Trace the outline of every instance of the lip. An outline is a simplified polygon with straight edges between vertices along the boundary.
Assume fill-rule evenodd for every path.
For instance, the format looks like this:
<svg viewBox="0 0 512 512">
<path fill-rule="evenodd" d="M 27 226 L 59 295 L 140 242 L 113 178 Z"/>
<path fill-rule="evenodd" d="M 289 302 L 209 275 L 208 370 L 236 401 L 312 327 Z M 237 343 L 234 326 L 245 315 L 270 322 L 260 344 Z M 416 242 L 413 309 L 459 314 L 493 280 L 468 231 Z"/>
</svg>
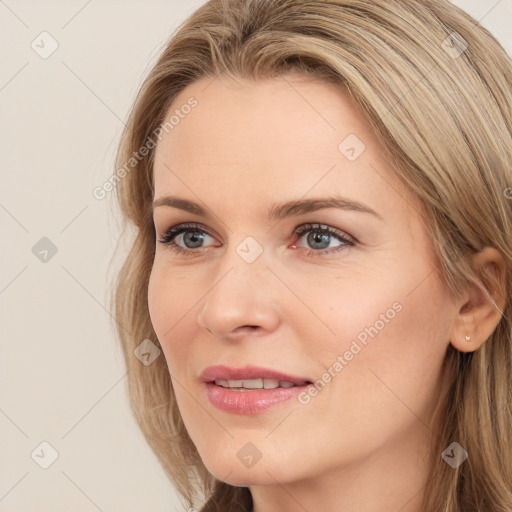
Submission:
<svg viewBox="0 0 512 512">
<path fill-rule="evenodd" d="M 266 368 L 249 365 L 243 368 L 231 368 L 224 366 L 214 366 L 206 368 L 199 377 L 204 383 L 207 397 L 212 405 L 225 412 L 248 415 L 261 413 L 271 408 L 284 403 L 296 397 L 312 385 L 311 379 L 294 376 Z M 215 379 L 230 380 L 243 380 L 265 378 L 281 380 L 296 383 L 307 381 L 309 384 L 285 388 L 263 389 L 246 390 L 242 391 L 225 388 L 214 383 Z"/>
<path fill-rule="evenodd" d="M 305 377 L 297 377 L 274 370 L 263 367 L 248 365 L 242 368 L 232 368 L 222 365 L 208 367 L 202 372 L 199 378 L 203 382 L 207 383 L 215 381 L 216 379 L 229 380 L 244 380 L 262 378 L 274 379 L 291 382 L 295 384 L 306 381 L 311 382 L 312 379 Z"/>
</svg>

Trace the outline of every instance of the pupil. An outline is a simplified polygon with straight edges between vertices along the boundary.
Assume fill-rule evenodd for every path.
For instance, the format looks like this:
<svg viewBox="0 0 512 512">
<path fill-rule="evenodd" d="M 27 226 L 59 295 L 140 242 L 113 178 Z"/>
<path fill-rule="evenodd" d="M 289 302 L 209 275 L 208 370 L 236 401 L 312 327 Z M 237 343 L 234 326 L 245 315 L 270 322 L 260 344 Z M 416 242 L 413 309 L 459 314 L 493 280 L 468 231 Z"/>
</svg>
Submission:
<svg viewBox="0 0 512 512">
<path fill-rule="evenodd" d="M 196 247 L 200 246 L 201 240 L 202 242 L 203 235 L 199 233 L 190 232 L 186 232 L 184 236 L 185 246 L 186 244 L 188 248 L 188 242 L 192 244 L 198 243 L 195 247 Z M 193 248 L 194 247 L 189 247 L 189 248 Z"/>
<path fill-rule="evenodd" d="M 320 249 L 327 248 L 329 244 L 329 242 L 330 234 L 327 233 L 311 232 L 309 236 L 308 237 L 308 242 L 313 246 L 315 246 L 315 244 L 321 244 L 323 240 L 327 244 L 323 247 L 316 247 L 314 248 Z"/>
</svg>

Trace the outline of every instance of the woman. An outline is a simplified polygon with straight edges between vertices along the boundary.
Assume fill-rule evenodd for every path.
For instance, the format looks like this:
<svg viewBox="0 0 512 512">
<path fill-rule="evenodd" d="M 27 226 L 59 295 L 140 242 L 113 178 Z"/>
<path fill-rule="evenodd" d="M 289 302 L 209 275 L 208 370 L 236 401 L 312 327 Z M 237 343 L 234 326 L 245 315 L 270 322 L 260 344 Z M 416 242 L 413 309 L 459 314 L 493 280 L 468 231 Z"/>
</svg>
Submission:
<svg viewBox="0 0 512 512">
<path fill-rule="evenodd" d="M 492 35 L 467 14 L 446 1 L 388 1 L 212 0 L 198 9 L 172 37 L 139 92 L 120 145 L 117 161 L 117 196 L 126 227 L 135 229 L 130 251 L 116 281 L 114 313 L 127 364 L 131 405 L 146 439 L 188 505 L 206 511 L 372 511 L 433 512 L 503 511 L 512 509 L 512 354 L 510 293 L 512 282 L 512 68 L 510 59 Z"/>
</svg>

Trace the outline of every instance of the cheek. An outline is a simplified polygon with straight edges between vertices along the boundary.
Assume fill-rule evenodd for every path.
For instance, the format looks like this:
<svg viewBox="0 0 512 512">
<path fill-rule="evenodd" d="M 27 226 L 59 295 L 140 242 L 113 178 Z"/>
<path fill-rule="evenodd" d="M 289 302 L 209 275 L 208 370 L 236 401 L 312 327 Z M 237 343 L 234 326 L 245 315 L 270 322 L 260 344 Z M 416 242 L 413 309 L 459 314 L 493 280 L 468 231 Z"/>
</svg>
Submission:
<svg viewBox="0 0 512 512">
<path fill-rule="evenodd" d="M 148 305 L 151 318 L 154 327 L 157 334 L 170 333 L 170 329 L 174 330 L 180 327 L 180 319 L 185 317 L 201 296 L 200 290 L 195 289 L 194 284 L 197 280 L 191 279 L 186 270 L 180 271 L 176 271 L 166 267 L 165 263 L 161 262 L 157 256 L 151 272 L 148 287 Z"/>
<path fill-rule="evenodd" d="M 195 403 L 190 397 L 190 387 L 191 377 L 188 373 L 190 367 L 189 362 L 194 357 L 192 352 L 195 346 L 193 342 L 193 329 L 191 321 L 193 313 L 191 309 L 201 295 L 194 295 L 194 290 L 175 273 L 164 270 L 159 266 L 155 264 L 151 274 L 148 287 L 148 306 L 153 327 L 162 348 L 167 364 L 173 385 L 174 393 L 183 419 L 189 432 L 193 431 L 194 425 L 205 423 L 196 418 L 198 412 L 195 408 Z"/>
<path fill-rule="evenodd" d="M 432 275 L 412 292 L 414 279 L 395 280 L 392 289 L 376 284 L 366 293 L 350 300 L 348 296 L 342 296 L 338 306 L 333 306 L 330 317 L 337 333 L 335 344 L 324 344 L 322 352 L 327 355 L 321 359 L 326 369 L 330 367 L 336 376 L 326 388 L 329 401 L 343 399 L 344 409 L 350 417 L 367 418 L 363 422 L 371 431 L 376 420 L 381 429 L 390 432 L 400 423 L 405 424 L 416 420 L 411 410 L 423 418 L 428 416 L 440 375 L 441 367 L 449 341 L 451 308 L 445 292 Z"/>
<path fill-rule="evenodd" d="M 322 367 L 327 368 L 334 364 L 338 357 L 347 354 L 346 358 L 351 366 L 356 360 L 363 361 L 369 357 L 369 353 L 383 347 L 396 337 L 391 331 L 393 326 L 399 324 L 403 325 L 405 303 L 409 302 L 401 291 L 401 283 L 394 281 L 391 286 L 386 277 L 368 268 L 368 272 L 349 272 L 340 277 L 328 276 L 323 280 L 310 281 L 309 290 L 302 286 L 301 292 L 303 297 L 307 298 L 306 302 L 315 315 L 297 307 L 297 313 L 287 309 L 287 314 L 293 317 L 296 339 L 301 340 L 312 361 L 320 362 Z M 296 283 L 295 290 L 299 287 Z"/>
<path fill-rule="evenodd" d="M 170 328 L 169 316 L 174 309 L 175 303 L 169 284 L 165 279 L 161 272 L 154 266 L 150 275 L 148 286 L 148 306 L 151 322 L 160 342 L 164 341 L 163 333 Z"/>
<path fill-rule="evenodd" d="M 201 329 L 196 320 L 198 309 L 207 290 L 202 281 L 191 271 L 184 269 L 175 270 L 156 260 L 151 273 L 148 285 L 148 307 L 153 328 L 162 347 L 171 375 L 180 382 L 193 378 L 189 373 L 191 368 L 190 361 L 197 360 L 198 352 L 201 348 L 194 341 Z"/>
<path fill-rule="evenodd" d="M 151 321 L 169 364 L 173 362 L 178 355 L 177 351 L 186 345 L 182 343 L 172 343 L 172 339 L 177 339 L 187 320 L 187 316 L 194 302 L 187 299 L 187 295 L 194 292 L 174 273 L 163 270 L 161 265 L 155 264 L 151 273 L 148 286 L 148 305 Z"/>
</svg>

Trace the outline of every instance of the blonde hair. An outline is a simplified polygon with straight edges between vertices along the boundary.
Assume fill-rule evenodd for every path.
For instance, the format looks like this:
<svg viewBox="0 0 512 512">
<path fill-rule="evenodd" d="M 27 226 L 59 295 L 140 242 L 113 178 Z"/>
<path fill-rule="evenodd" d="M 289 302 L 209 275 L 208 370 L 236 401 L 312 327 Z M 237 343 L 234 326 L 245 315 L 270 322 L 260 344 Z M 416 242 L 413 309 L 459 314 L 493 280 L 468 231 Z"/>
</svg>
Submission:
<svg viewBox="0 0 512 512">
<path fill-rule="evenodd" d="M 360 107 L 396 167 L 396 172 L 425 207 L 427 228 L 447 287 L 454 296 L 464 291 L 473 282 L 491 299 L 497 284 L 490 273 L 476 274 L 470 257 L 484 247 L 495 247 L 504 257 L 506 268 L 506 303 L 495 331 L 477 351 L 465 353 L 448 346 L 445 363 L 448 383 L 439 404 L 439 427 L 432 436 L 431 466 L 422 512 L 455 512 L 512 510 L 512 334 L 510 292 L 512 288 L 512 199 L 512 61 L 492 34 L 461 9 L 444 0 L 317 0 L 211 0 L 195 11 L 172 36 L 139 91 L 119 145 L 115 168 L 120 169 L 158 132 L 174 99 L 186 86 L 203 77 L 226 76 L 257 80 L 299 71 L 313 78 L 340 85 Z M 160 346 L 149 318 L 147 288 L 155 250 L 155 231 L 151 216 L 153 193 L 153 150 L 145 158 L 135 159 L 129 172 L 118 173 L 116 192 L 125 230 L 132 228 L 131 248 L 113 286 L 112 305 L 115 327 L 125 355 L 131 407 L 143 433 L 163 468 L 189 507 L 196 507 L 209 497 L 203 511 L 250 510 L 252 502 L 249 490 L 218 481 L 207 471 L 182 422 L 164 356 L 145 367 L 133 354 L 136 348 L 145 338 Z M 470 454 L 467 460 L 454 470 L 440 456 L 454 440 Z"/>
</svg>

